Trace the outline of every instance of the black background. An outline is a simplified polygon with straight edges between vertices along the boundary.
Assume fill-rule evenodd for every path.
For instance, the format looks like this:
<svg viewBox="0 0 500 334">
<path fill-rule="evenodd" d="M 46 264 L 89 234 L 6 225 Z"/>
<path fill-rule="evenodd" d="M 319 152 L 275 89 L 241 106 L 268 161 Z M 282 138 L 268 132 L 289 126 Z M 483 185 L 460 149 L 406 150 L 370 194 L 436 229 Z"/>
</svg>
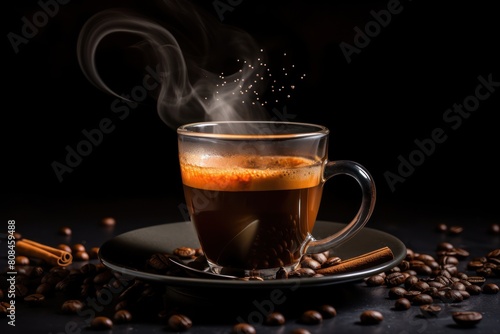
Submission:
<svg viewBox="0 0 500 334">
<path fill-rule="evenodd" d="M 392 16 L 389 24 L 372 37 L 369 44 L 347 62 L 340 47 L 342 41 L 353 46 L 357 27 L 362 30 L 374 18 L 370 12 L 386 9 L 389 1 L 233 1 L 232 10 L 224 11 L 222 23 L 214 7 L 215 1 L 193 1 L 207 14 L 223 24 L 237 27 L 249 33 L 268 54 L 270 68 L 279 69 L 285 64 L 295 64 L 296 73 L 282 79 L 285 84 L 297 84 L 291 99 L 277 108 L 295 116 L 294 120 L 324 124 L 331 129 L 330 159 L 355 160 L 370 170 L 377 184 L 378 203 L 410 203 L 419 209 L 459 210 L 493 216 L 498 202 L 498 134 L 497 125 L 500 87 L 454 130 L 442 119 L 446 111 L 475 93 L 479 75 L 500 83 L 498 36 L 499 22 L 492 4 L 485 5 L 469 2 L 447 4 L 419 1 L 401 1 L 401 12 Z M 120 122 L 112 112 L 109 105 L 117 98 L 98 89 L 87 80 L 80 69 L 76 53 L 77 39 L 82 26 L 93 15 L 107 9 L 120 7 L 163 22 L 175 29 L 175 22 L 169 21 L 174 15 L 164 1 L 74 1 L 59 5 L 58 12 L 26 43 L 20 44 L 16 53 L 8 37 L 10 32 L 20 35 L 24 17 L 30 20 L 41 8 L 37 1 L 11 1 L 3 5 L 4 22 L 2 140 L 2 206 L 22 205 L 38 199 L 60 198 L 101 200 L 127 198 L 155 199 L 176 195 L 182 203 L 175 131 L 159 119 L 153 98 L 131 111 L 130 116 Z M 141 76 L 133 54 L 124 51 L 128 36 L 122 36 L 100 51 L 103 72 L 119 92 L 130 92 Z M 96 128 L 103 118 L 112 118 L 116 127 L 60 183 L 51 165 L 55 161 L 64 162 L 67 144 L 73 148 L 83 139 L 82 130 Z M 428 140 L 435 128 L 442 128 L 448 137 L 445 142 L 436 144 L 434 152 L 391 190 L 384 175 L 388 172 L 398 174 L 399 156 L 407 158 L 417 149 L 415 140 Z M 357 197 L 356 188 L 350 181 L 339 179 L 326 187 L 327 194 L 341 198 Z M 224 58 L 224 41 L 220 41 L 209 51 Z M 191 34 L 190 40 L 181 42 L 197 44 L 196 37 Z M 304 79 L 297 79 L 303 73 L 307 74 Z"/>
</svg>

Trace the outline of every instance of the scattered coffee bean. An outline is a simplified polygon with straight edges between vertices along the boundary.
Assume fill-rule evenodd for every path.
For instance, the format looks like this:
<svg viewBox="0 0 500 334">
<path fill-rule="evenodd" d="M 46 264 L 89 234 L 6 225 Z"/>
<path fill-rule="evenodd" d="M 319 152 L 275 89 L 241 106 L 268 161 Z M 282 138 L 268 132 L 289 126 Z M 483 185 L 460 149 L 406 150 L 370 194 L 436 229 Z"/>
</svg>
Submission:
<svg viewBox="0 0 500 334">
<path fill-rule="evenodd" d="M 112 227 L 116 225 L 116 220 L 112 217 L 103 217 L 105 218 L 101 219 L 100 224 L 102 226 L 108 227 Z"/>
<path fill-rule="evenodd" d="M 367 310 L 362 312 L 360 316 L 360 320 L 361 324 L 365 325 L 369 325 L 378 324 L 383 321 L 383 316 L 381 312 L 374 310 Z"/>
<path fill-rule="evenodd" d="M 71 299 L 73 300 L 68 300 L 63 303 L 61 309 L 62 312 L 66 314 L 75 314 L 83 309 L 84 305 L 83 302 L 77 299 Z"/>
<path fill-rule="evenodd" d="M 196 254 L 196 250 L 194 248 L 186 247 L 179 247 L 174 250 L 174 255 L 175 255 L 183 259 L 189 259 L 194 258 Z"/>
<path fill-rule="evenodd" d="M 125 323 L 130 322 L 132 318 L 132 314 L 127 310 L 123 309 L 119 309 L 121 310 L 118 310 L 114 313 L 113 320 L 116 323 Z"/>
<path fill-rule="evenodd" d="M 489 226 L 489 231 L 488 229 L 489 233 L 490 233 L 495 235 L 500 234 L 500 224 L 494 223 Z"/>
<path fill-rule="evenodd" d="M 468 294 L 475 295 L 479 295 L 482 291 L 482 290 L 481 286 L 473 284 L 466 286 L 466 291 L 470 293 Z"/>
<path fill-rule="evenodd" d="M 497 294 L 499 291 L 499 286 L 493 283 L 487 283 L 489 284 L 485 284 L 482 288 L 482 292 L 488 294 Z"/>
<path fill-rule="evenodd" d="M 459 312 L 453 312 L 452 315 L 453 320 L 459 325 L 465 327 L 471 327 L 475 325 L 481 321 L 482 317 L 481 313 L 472 311 L 463 311 Z"/>
<path fill-rule="evenodd" d="M 421 293 L 417 295 L 413 297 L 414 298 L 410 301 L 415 305 L 421 305 L 432 304 L 434 300 L 433 299 L 430 295 L 422 293 Z"/>
<path fill-rule="evenodd" d="M 92 259 L 98 259 L 99 249 L 99 247 L 92 247 L 88 252 L 89 258 Z"/>
<path fill-rule="evenodd" d="M 86 251 L 86 249 L 84 245 L 80 243 L 75 243 L 77 244 L 73 244 L 71 248 L 73 253 L 81 252 Z"/>
<path fill-rule="evenodd" d="M 390 299 L 398 299 L 405 296 L 404 295 L 407 293 L 407 290 L 401 287 L 393 287 L 389 289 L 388 295 Z"/>
<path fill-rule="evenodd" d="M 321 314 L 323 318 L 327 319 L 335 317 L 337 315 L 337 311 L 336 310 L 332 305 L 324 304 L 319 307 L 318 310 Z"/>
<path fill-rule="evenodd" d="M 192 326 L 192 322 L 190 318 L 185 315 L 181 314 L 175 314 L 171 316 L 170 316 L 168 320 L 168 325 L 172 330 L 177 331 L 185 331 L 191 328 Z"/>
<path fill-rule="evenodd" d="M 484 277 L 480 276 L 469 276 L 467 280 L 469 282 L 475 285 L 481 286 L 485 283 L 486 279 Z"/>
<path fill-rule="evenodd" d="M 57 246 L 57 250 L 58 249 L 68 252 L 68 253 L 72 253 L 72 250 L 70 246 L 65 244 L 60 244 Z"/>
<path fill-rule="evenodd" d="M 92 320 L 89 327 L 95 330 L 103 330 L 110 329 L 113 327 L 113 323 L 111 319 L 107 317 L 103 316 L 98 316 L 93 319 Z"/>
<path fill-rule="evenodd" d="M 367 286 L 380 286 L 384 284 L 385 282 L 385 280 L 383 276 L 379 275 L 373 275 L 368 278 L 365 282 Z"/>
<path fill-rule="evenodd" d="M 265 320 L 265 324 L 269 326 L 277 326 L 284 325 L 285 323 L 285 318 L 283 314 L 279 312 L 270 312 L 272 313 L 268 314 Z"/>
<path fill-rule="evenodd" d="M 30 304 L 31 305 L 39 305 L 43 303 L 45 299 L 45 296 L 42 294 L 34 293 L 36 294 L 31 294 L 24 297 L 24 301 Z"/>
<path fill-rule="evenodd" d="M 448 226 L 446 224 L 442 223 L 436 225 L 436 230 L 437 232 L 441 232 L 442 233 L 447 231 L 448 230 Z"/>
<path fill-rule="evenodd" d="M 88 261 L 90 258 L 89 254 L 85 251 L 76 251 L 75 253 L 74 251 L 73 259 L 76 261 Z"/>
<path fill-rule="evenodd" d="M 457 235 L 462 233 L 464 229 L 460 226 L 450 226 L 448 229 L 448 234 L 453 235 Z"/>
<path fill-rule="evenodd" d="M 394 308 L 396 310 L 407 310 L 411 308 L 411 303 L 407 298 L 401 297 L 403 298 L 399 298 L 395 301 Z"/>
<path fill-rule="evenodd" d="M 231 330 L 231 334 L 256 334 L 256 329 L 251 325 L 247 323 L 238 323 L 233 326 Z"/>
<path fill-rule="evenodd" d="M 65 236 L 69 236 L 73 233 L 72 232 L 71 228 L 66 226 L 63 226 L 59 228 L 58 233 L 59 234 Z"/>
<path fill-rule="evenodd" d="M 304 328 L 295 328 L 297 329 L 293 329 L 290 333 L 291 334 L 311 334 L 311 332 Z"/>
<path fill-rule="evenodd" d="M 421 313 L 426 317 L 434 317 L 438 315 L 441 311 L 442 310 L 441 306 L 434 304 L 427 304 L 425 305 L 421 305 L 420 308 Z"/>
<path fill-rule="evenodd" d="M 26 266 L 30 264 L 30 261 L 28 257 L 21 255 L 19 255 L 15 257 L 15 261 L 16 265 L 19 265 Z"/>
<path fill-rule="evenodd" d="M 312 325 L 321 323 L 323 321 L 323 317 L 320 312 L 319 312 L 315 310 L 308 310 L 304 312 L 303 312 L 299 319 L 298 320 L 300 323 L 305 324 Z"/>
</svg>

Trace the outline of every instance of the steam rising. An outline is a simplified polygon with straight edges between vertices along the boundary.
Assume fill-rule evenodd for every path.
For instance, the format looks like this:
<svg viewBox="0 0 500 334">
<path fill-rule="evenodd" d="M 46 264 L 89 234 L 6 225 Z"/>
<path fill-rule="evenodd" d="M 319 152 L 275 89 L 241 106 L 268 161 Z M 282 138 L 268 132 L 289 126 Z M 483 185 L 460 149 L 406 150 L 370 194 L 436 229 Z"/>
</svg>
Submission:
<svg viewBox="0 0 500 334">
<path fill-rule="evenodd" d="M 96 67 L 96 52 L 103 39 L 116 33 L 130 33 L 144 41 L 132 46 L 140 47 L 152 61 L 150 67 L 158 70 L 161 85 L 155 91 L 157 102 L 157 110 L 160 117 L 169 127 L 174 128 L 182 124 L 195 121 L 216 120 L 248 120 L 264 119 L 268 116 L 264 109 L 260 94 L 268 71 L 264 53 L 247 33 L 224 25 L 210 16 L 204 16 L 195 8 L 188 4 L 173 0 L 166 0 L 168 13 L 176 25 L 175 30 L 177 37 L 166 26 L 152 19 L 121 10 L 108 10 L 97 14 L 88 20 L 81 30 L 77 47 L 78 59 L 83 72 L 90 82 L 102 90 L 123 99 L 121 95 L 110 88 L 102 79 Z M 227 75 L 212 69 L 220 66 L 220 59 L 226 59 L 222 65 L 232 70 Z M 182 31 L 179 26 L 189 31 L 180 35 Z M 232 56 L 232 60 L 228 64 L 227 58 Z M 189 50 L 182 50 L 181 45 Z"/>
</svg>

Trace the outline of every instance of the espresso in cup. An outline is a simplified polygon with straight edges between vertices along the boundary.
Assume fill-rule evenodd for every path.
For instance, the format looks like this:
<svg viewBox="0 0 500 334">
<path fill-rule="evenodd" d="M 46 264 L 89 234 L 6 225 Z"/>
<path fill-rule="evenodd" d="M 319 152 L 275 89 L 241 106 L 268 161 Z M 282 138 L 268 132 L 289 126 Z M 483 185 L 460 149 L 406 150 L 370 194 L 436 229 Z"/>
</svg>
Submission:
<svg viewBox="0 0 500 334">
<path fill-rule="evenodd" d="M 187 208 L 202 248 L 212 272 L 241 276 L 259 276 L 265 279 L 274 278 L 278 270 L 295 270 L 304 254 L 326 251 L 343 243 L 355 234 L 365 225 L 372 213 L 375 199 L 375 187 L 368 170 L 353 161 L 328 161 L 328 129 L 319 125 L 287 122 L 204 122 L 185 125 L 178 129 L 179 157 L 182 180 Z M 346 174 L 356 179 L 362 190 L 362 201 L 357 215 L 340 231 L 333 235 L 317 241 L 312 234 L 322 198 L 322 192 L 326 181 L 337 174 Z"/>
<path fill-rule="evenodd" d="M 243 269 L 263 269 L 287 267 L 297 263 L 302 255 L 300 249 L 312 231 L 322 196 L 321 174 L 321 163 L 304 158 L 287 156 L 265 156 L 239 155 L 228 157 L 207 156 L 202 167 L 189 161 L 196 161 L 198 157 L 194 155 L 180 156 L 185 196 L 201 246 L 209 262 L 226 268 Z"/>
</svg>

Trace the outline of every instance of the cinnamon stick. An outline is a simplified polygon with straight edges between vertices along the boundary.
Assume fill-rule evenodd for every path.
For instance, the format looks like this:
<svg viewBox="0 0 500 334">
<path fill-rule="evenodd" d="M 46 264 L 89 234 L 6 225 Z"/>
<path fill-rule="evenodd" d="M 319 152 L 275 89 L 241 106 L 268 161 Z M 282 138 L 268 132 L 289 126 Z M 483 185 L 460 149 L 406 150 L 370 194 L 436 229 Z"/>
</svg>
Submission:
<svg viewBox="0 0 500 334">
<path fill-rule="evenodd" d="M 73 258 L 72 254 L 66 251 L 55 248 L 45 245 L 26 239 L 21 239 L 16 242 L 16 248 L 19 255 L 23 255 L 29 257 L 33 257 L 38 258 L 46 262 L 51 265 L 66 266 L 72 263 Z"/>
<path fill-rule="evenodd" d="M 317 273 L 325 275 L 331 275 L 345 273 L 368 268 L 378 264 L 381 264 L 393 259 L 394 255 L 389 247 L 386 246 L 375 250 L 352 258 L 344 260 L 332 266 L 325 268 L 317 269 L 316 272 Z"/>
</svg>

